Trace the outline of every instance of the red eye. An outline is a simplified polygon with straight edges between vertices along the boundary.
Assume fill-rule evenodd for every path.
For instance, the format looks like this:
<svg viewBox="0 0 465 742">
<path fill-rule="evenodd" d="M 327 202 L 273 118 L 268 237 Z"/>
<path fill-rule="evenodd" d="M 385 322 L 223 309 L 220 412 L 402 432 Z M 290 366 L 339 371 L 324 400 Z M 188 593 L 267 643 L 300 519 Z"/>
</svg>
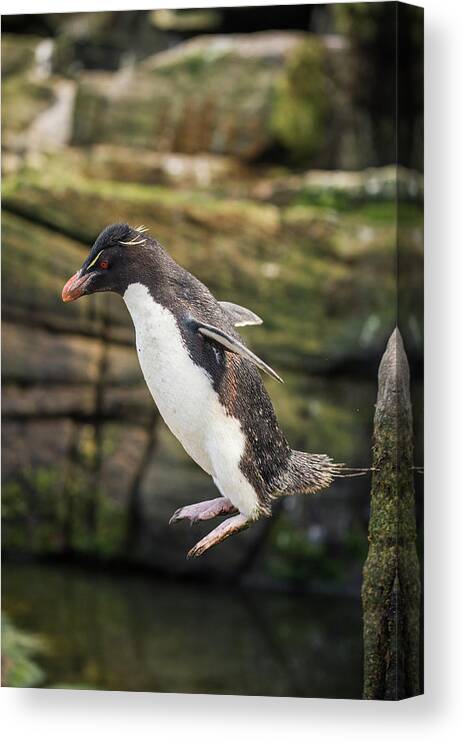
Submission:
<svg viewBox="0 0 465 742">
<path fill-rule="evenodd" d="M 100 263 L 99 265 L 101 269 L 108 269 L 109 267 L 109 261 L 104 259 L 105 260 L 100 261 Z"/>
</svg>

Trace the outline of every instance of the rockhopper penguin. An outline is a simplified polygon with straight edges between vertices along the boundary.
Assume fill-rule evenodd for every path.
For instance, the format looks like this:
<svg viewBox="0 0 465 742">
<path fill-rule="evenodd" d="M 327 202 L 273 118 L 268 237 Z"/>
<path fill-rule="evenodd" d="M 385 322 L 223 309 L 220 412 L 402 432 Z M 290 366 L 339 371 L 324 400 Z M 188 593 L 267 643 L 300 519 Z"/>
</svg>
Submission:
<svg viewBox="0 0 465 742">
<path fill-rule="evenodd" d="M 114 291 L 123 297 L 135 326 L 137 352 L 144 377 L 162 417 L 189 455 L 215 482 L 222 497 L 178 509 L 172 517 L 171 524 L 187 518 L 191 523 L 224 515 L 232 515 L 193 547 L 187 556 L 199 556 L 216 544 L 247 527 L 261 516 L 270 516 L 273 498 L 300 493 L 313 493 L 329 485 L 342 468 L 325 455 L 295 451 L 290 448 L 278 424 L 272 404 L 260 376 L 259 369 L 282 381 L 272 369 L 246 347 L 236 330 L 239 326 L 261 324 L 262 320 L 251 311 L 233 303 L 217 301 L 205 285 L 176 263 L 157 241 L 148 236 L 144 227 L 133 228 L 126 224 L 116 224 L 106 227 L 96 240 L 82 267 L 63 287 L 62 298 L 65 303 L 85 295 L 105 291 Z"/>
</svg>

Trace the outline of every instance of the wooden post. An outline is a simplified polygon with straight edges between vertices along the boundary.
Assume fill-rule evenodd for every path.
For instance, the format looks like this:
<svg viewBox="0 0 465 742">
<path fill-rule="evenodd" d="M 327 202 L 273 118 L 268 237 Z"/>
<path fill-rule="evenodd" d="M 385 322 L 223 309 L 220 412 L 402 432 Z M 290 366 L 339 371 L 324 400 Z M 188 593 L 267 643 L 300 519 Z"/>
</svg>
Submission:
<svg viewBox="0 0 465 742">
<path fill-rule="evenodd" d="M 419 694 L 420 574 L 416 543 L 415 501 L 413 477 L 413 436 L 409 368 L 401 335 L 396 327 L 390 338 L 380 364 L 378 376 L 378 394 L 374 421 L 373 472 L 369 529 L 369 550 L 363 573 L 362 595 L 364 628 L 364 697 L 370 699 L 397 700 Z"/>
</svg>

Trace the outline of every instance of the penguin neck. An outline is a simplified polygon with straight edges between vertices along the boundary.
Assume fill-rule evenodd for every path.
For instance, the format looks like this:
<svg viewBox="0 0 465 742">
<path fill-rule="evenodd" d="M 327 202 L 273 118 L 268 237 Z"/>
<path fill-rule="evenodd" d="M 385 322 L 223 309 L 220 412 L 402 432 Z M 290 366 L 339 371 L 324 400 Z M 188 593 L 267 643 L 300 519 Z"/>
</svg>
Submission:
<svg viewBox="0 0 465 742">
<path fill-rule="evenodd" d="M 176 299 L 182 292 L 182 286 L 185 272 L 159 245 L 153 253 L 143 254 L 144 260 L 142 264 L 133 266 L 124 289 L 121 293 L 134 323 L 136 330 L 142 325 L 146 325 L 152 315 L 157 312 L 160 307 L 170 311 L 176 318 L 180 310 L 180 302 Z"/>
<path fill-rule="evenodd" d="M 161 316 L 171 315 L 175 319 L 174 302 L 169 301 L 166 293 L 161 291 L 156 293 L 151 287 L 142 282 L 132 282 L 127 287 L 124 293 L 123 298 L 131 316 L 137 335 L 148 333 L 156 340 L 156 330 Z"/>
</svg>

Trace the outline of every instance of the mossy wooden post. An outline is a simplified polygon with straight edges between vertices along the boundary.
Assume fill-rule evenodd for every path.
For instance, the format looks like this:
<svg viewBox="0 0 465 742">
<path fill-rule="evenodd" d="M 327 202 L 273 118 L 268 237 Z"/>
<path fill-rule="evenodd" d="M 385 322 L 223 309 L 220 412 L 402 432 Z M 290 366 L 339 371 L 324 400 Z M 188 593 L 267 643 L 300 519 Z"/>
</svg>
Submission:
<svg viewBox="0 0 465 742">
<path fill-rule="evenodd" d="M 413 477 L 413 436 L 409 368 L 400 332 L 396 328 L 390 338 L 380 364 L 378 378 L 378 393 L 374 423 L 373 473 L 369 530 L 369 550 L 363 573 L 362 593 L 364 629 L 364 698 L 395 700 L 419 694 L 420 573 L 416 545 L 415 503 Z"/>
</svg>

